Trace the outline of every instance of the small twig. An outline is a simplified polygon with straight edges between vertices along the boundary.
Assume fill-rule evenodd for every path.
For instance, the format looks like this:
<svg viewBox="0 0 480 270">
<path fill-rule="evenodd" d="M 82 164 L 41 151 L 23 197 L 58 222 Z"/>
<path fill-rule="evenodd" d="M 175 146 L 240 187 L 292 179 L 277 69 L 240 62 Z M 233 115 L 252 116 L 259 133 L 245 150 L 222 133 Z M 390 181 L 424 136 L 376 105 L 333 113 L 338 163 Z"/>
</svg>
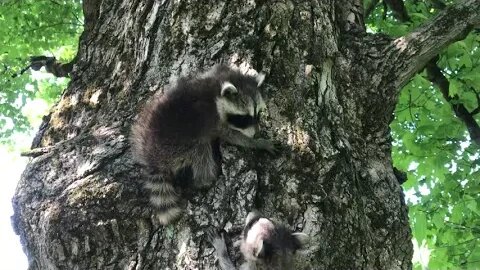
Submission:
<svg viewBox="0 0 480 270">
<path fill-rule="evenodd" d="M 47 72 L 51 73 L 57 77 L 68 77 L 73 68 L 74 63 L 77 61 L 75 57 L 71 62 L 67 63 L 61 63 L 57 61 L 55 57 L 39 56 L 33 56 L 29 58 L 31 62 L 29 66 L 22 70 L 23 71 L 31 67 L 33 70 L 38 71 L 44 66 Z"/>
<path fill-rule="evenodd" d="M 412 112 L 412 98 L 410 90 L 409 92 L 409 107 L 408 105 L 409 112 L 412 122 L 414 122 L 414 120 Z"/>
<path fill-rule="evenodd" d="M 41 148 L 37 148 L 26 151 L 20 153 L 20 156 L 29 157 L 37 157 L 47 153 L 51 151 L 52 149 L 52 147 L 43 147 Z"/>
<path fill-rule="evenodd" d="M 447 6 L 446 5 L 443 1 L 439 0 L 431 0 L 432 6 L 437 9 L 443 9 Z"/>
<path fill-rule="evenodd" d="M 15 73 L 10 77 L 15 78 L 17 78 L 15 77 L 20 76 L 24 74 L 31 66 L 32 65 L 29 65 L 27 66 L 21 70 L 17 73 Z"/>
<path fill-rule="evenodd" d="M 77 22 L 83 26 L 84 26 L 84 22 L 81 20 L 80 19 L 73 11 L 71 12 L 72 14 L 75 18 Z"/>
</svg>

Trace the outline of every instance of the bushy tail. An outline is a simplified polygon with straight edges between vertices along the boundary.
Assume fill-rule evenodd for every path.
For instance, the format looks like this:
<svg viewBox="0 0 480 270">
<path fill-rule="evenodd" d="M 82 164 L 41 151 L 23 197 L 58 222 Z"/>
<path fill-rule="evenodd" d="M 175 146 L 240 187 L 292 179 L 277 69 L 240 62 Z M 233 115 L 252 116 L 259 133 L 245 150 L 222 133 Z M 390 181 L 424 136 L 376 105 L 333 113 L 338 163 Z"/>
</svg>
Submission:
<svg viewBox="0 0 480 270">
<path fill-rule="evenodd" d="M 179 205 L 180 198 L 179 197 L 171 183 L 164 181 L 160 181 L 156 182 L 147 182 L 145 187 L 150 190 L 150 202 L 156 211 L 156 215 L 160 223 L 164 225 L 168 224 L 173 221 L 179 217 L 182 211 Z"/>
</svg>

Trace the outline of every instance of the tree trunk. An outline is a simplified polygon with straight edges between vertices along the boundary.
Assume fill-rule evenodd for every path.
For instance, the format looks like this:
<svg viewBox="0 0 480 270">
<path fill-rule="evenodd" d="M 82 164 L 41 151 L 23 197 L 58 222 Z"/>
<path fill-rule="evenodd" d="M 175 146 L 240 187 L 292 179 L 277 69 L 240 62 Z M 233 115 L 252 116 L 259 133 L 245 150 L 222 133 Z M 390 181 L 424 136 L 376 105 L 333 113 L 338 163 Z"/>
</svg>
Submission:
<svg viewBox="0 0 480 270">
<path fill-rule="evenodd" d="M 211 226 L 225 229 L 230 239 L 237 240 L 247 212 L 254 208 L 296 230 L 311 235 L 310 246 L 298 255 L 298 269 L 411 269 L 412 245 L 407 210 L 401 188 L 392 167 L 389 127 L 401 82 L 394 79 L 398 68 L 387 53 L 401 51 L 392 47 L 395 41 L 380 35 L 366 35 L 363 23 L 363 1 L 332 0 L 324 1 L 207 1 L 106 1 L 84 0 L 85 30 L 80 39 L 78 57 L 69 86 L 53 111 L 38 147 L 45 147 L 45 153 L 32 159 L 21 178 L 14 200 L 14 225 L 29 258 L 31 269 L 207 269 L 215 265 L 211 246 L 206 240 L 205 229 Z M 219 62 L 226 62 L 266 72 L 265 92 L 268 114 L 265 118 L 262 135 L 282 144 L 281 154 L 276 156 L 222 144 L 222 175 L 211 189 L 194 193 L 180 221 L 164 227 L 155 222 L 140 180 L 145 176 L 140 166 L 132 160 L 128 139 L 132 122 L 146 100 L 175 77 L 206 69 Z M 229 244 L 231 256 L 239 260 L 239 251 Z M 408 70 L 410 76 L 420 69 L 420 65 Z"/>
</svg>

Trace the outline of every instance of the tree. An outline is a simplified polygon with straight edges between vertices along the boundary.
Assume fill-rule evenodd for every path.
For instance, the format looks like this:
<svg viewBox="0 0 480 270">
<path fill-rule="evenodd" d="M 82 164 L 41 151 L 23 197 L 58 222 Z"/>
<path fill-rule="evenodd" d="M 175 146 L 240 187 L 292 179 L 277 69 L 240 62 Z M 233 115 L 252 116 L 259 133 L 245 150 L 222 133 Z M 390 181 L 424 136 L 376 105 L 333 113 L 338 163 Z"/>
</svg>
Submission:
<svg viewBox="0 0 480 270">
<path fill-rule="evenodd" d="M 211 226 L 227 229 L 231 238 L 236 238 L 246 213 L 253 207 L 312 236 L 311 246 L 300 258 L 299 269 L 411 269 L 412 244 L 407 211 L 399 181 L 405 180 L 392 166 L 390 124 L 401 88 L 448 44 L 465 37 L 472 28 L 480 23 L 480 0 L 469 0 L 451 5 L 425 24 L 398 38 L 366 32 L 361 1 L 335 1 L 220 2 L 124 1 L 84 1 L 85 29 L 81 37 L 71 82 L 39 135 L 41 139 L 30 154 L 36 156 L 25 170 L 14 198 L 15 213 L 13 221 L 30 260 L 31 269 L 127 269 L 204 268 L 214 264 L 204 231 Z M 218 62 L 229 62 L 267 72 L 266 91 L 268 111 L 262 135 L 282 143 L 281 155 L 273 156 L 222 145 L 223 175 L 208 191 L 198 191 L 189 201 L 186 212 L 178 223 L 163 227 L 155 222 L 139 180 L 146 175 L 131 158 L 128 141 L 130 125 L 139 109 L 151 95 L 175 76 L 211 66 Z"/>
</svg>

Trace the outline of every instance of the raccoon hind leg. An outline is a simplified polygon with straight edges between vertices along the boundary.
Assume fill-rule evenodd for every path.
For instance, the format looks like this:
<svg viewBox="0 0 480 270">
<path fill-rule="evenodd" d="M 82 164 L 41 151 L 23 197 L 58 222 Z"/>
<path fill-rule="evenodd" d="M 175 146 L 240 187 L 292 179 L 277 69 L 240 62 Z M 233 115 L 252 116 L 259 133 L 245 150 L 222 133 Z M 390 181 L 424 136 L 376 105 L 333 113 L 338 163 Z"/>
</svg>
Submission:
<svg viewBox="0 0 480 270">
<path fill-rule="evenodd" d="M 176 170 L 173 181 L 173 185 L 177 188 L 179 188 L 182 190 L 188 189 L 189 187 L 193 186 L 193 176 L 192 167 L 190 166 L 186 166 Z"/>
<path fill-rule="evenodd" d="M 221 176 L 222 174 L 222 168 L 221 166 L 222 156 L 220 148 L 220 138 L 215 138 L 217 139 L 212 140 L 211 144 L 213 156 L 214 161 L 217 167 L 217 177 Z"/>
<path fill-rule="evenodd" d="M 173 181 L 173 186 L 178 190 L 181 192 L 181 197 L 185 199 L 191 199 L 195 192 L 193 177 L 192 167 L 191 166 L 187 166 L 179 169 L 175 172 L 175 175 Z"/>
<path fill-rule="evenodd" d="M 212 147 L 214 143 L 210 142 L 208 143 L 203 143 L 198 145 L 191 151 L 190 156 L 190 161 L 192 170 L 194 185 L 197 188 L 205 188 L 211 186 L 215 181 L 219 173 L 219 169 L 218 158 L 214 158 L 214 153 Z"/>
</svg>

